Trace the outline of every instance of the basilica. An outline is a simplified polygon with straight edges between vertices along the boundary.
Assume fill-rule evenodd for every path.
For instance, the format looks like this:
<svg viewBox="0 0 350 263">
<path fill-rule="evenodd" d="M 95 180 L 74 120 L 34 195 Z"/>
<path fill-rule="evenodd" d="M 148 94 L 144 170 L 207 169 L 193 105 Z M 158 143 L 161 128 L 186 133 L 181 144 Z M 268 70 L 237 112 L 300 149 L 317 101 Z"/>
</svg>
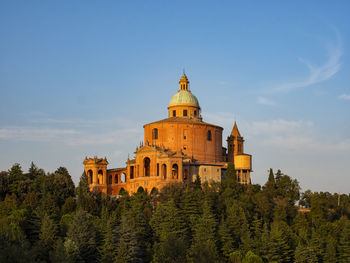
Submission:
<svg viewBox="0 0 350 263">
<path fill-rule="evenodd" d="M 85 158 L 83 163 L 85 172 L 88 177 L 89 186 L 91 191 L 99 191 L 111 195 L 118 195 L 122 189 L 130 193 L 136 192 L 140 187 L 149 192 L 160 189 L 169 183 L 178 182 L 192 182 L 199 176 L 202 183 L 214 181 L 221 181 L 225 176 L 228 162 L 234 163 L 238 182 L 245 184 L 250 184 L 250 174 L 252 170 L 252 156 L 244 153 L 244 140 L 239 131 L 236 122 L 227 140 L 227 148 L 223 147 L 222 140 L 223 127 L 204 122 L 201 115 L 201 108 L 197 98 L 190 90 L 188 77 L 184 73 L 179 82 L 179 89 L 170 100 L 168 108 L 168 118 L 150 123 L 144 125 L 144 141 L 136 148 L 133 158 L 127 158 L 126 167 L 107 169 L 108 163 L 107 158 Z"/>
</svg>

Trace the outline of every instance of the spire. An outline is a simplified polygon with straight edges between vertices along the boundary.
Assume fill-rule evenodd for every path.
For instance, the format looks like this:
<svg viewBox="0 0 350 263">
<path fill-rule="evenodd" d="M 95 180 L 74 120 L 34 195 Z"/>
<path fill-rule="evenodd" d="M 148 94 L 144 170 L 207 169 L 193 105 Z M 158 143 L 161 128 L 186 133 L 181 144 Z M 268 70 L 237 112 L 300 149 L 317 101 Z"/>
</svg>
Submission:
<svg viewBox="0 0 350 263">
<path fill-rule="evenodd" d="M 187 77 L 185 73 L 186 72 L 184 72 L 179 82 L 180 86 L 179 87 L 180 90 L 184 90 L 188 91 L 189 87 L 189 82 Z"/>
<path fill-rule="evenodd" d="M 234 126 L 231 133 L 231 136 L 240 137 L 241 137 L 241 136 L 238 129 L 236 122 L 235 120 Z"/>
</svg>

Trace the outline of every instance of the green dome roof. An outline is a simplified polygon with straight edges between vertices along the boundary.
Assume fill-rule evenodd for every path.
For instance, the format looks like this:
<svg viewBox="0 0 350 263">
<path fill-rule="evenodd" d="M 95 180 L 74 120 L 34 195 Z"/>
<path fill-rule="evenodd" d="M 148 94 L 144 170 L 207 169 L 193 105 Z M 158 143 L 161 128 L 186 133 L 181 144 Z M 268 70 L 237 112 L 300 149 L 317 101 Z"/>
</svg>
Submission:
<svg viewBox="0 0 350 263">
<path fill-rule="evenodd" d="M 169 105 L 169 107 L 173 106 L 184 105 L 193 105 L 199 107 L 199 104 L 197 99 L 195 95 L 193 95 L 190 91 L 186 90 L 179 90 L 171 99 Z"/>
</svg>

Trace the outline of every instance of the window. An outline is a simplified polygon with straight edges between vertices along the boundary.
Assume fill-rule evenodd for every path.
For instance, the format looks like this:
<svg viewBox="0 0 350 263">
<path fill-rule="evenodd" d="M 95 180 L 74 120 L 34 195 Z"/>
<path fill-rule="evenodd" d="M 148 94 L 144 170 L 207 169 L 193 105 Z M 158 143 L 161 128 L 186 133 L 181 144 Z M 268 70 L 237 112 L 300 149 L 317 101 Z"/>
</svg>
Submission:
<svg viewBox="0 0 350 263">
<path fill-rule="evenodd" d="M 158 129 L 156 128 L 155 127 L 152 131 L 152 139 L 157 140 L 158 138 Z"/>
<path fill-rule="evenodd" d="M 187 150 L 187 146 L 183 146 L 183 149 L 186 150 Z"/>
<path fill-rule="evenodd" d="M 143 162 L 144 166 L 144 176 L 148 177 L 149 175 L 150 177 L 150 159 L 151 158 L 145 157 Z"/>
<path fill-rule="evenodd" d="M 183 116 L 187 116 L 187 110 L 183 110 Z"/>
<path fill-rule="evenodd" d="M 93 180 L 93 174 L 92 170 L 88 170 L 88 184 L 92 184 Z"/>
<path fill-rule="evenodd" d="M 206 172 L 206 168 L 204 168 L 204 172 Z"/>
<path fill-rule="evenodd" d="M 176 117 L 176 110 L 173 110 L 173 117 Z"/>
<path fill-rule="evenodd" d="M 133 179 L 134 177 L 134 166 L 130 166 L 130 179 Z"/>
<path fill-rule="evenodd" d="M 194 110 L 194 116 L 197 116 L 197 112 L 198 111 Z"/>
<path fill-rule="evenodd" d="M 159 163 L 157 163 L 157 176 L 159 176 Z"/>
<path fill-rule="evenodd" d="M 207 139 L 208 141 L 212 141 L 212 134 L 210 130 L 207 132 Z"/>
<path fill-rule="evenodd" d="M 121 183 L 125 183 L 127 178 L 126 179 L 126 175 L 127 174 L 123 173 L 121 175 Z"/>
<path fill-rule="evenodd" d="M 173 164 L 172 169 L 172 178 L 174 179 L 178 179 L 178 165 L 177 164 Z"/>
<path fill-rule="evenodd" d="M 166 164 L 163 164 L 162 167 L 162 175 L 164 180 L 166 180 L 167 174 L 167 169 Z"/>
</svg>

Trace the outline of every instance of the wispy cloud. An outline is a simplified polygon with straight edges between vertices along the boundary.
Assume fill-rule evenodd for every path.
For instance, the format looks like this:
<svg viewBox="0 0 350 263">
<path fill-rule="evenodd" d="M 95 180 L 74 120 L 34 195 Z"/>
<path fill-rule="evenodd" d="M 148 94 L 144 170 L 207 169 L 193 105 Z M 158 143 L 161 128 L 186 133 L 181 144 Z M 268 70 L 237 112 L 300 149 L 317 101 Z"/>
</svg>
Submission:
<svg viewBox="0 0 350 263">
<path fill-rule="evenodd" d="M 328 59 L 324 64 L 320 65 L 316 65 L 307 60 L 303 58 L 299 58 L 299 61 L 304 64 L 305 64 L 309 71 L 309 76 L 305 79 L 300 81 L 290 82 L 282 84 L 275 88 L 269 91 L 275 91 L 286 92 L 294 89 L 307 87 L 327 80 L 334 76 L 340 69 L 341 65 L 340 59 L 341 59 L 343 53 L 342 50 L 342 43 L 341 38 L 339 32 L 335 29 L 336 35 L 336 42 L 328 46 Z"/>
<path fill-rule="evenodd" d="M 314 125 L 313 121 L 276 119 L 263 121 L 238 121 L 238 126 L 241 133 L 246 139 L 249 145 L 254 145 L 258 148 L 261 147 L 264 149 L 268 148 L 277 151 L 278 149 L 287 150 L 291 150 L 297 153 L 304 154 L 313 154 L 317 155 L 322 154 L 338 154 L 345 151 L 350 151 L 350 138 L 341 138 L 329 137 L 329 133 L 325 134 Z M 223 112 L 219 113 L 204 114 L 206 119 L 210 122 L 215 123 L 224 128 L 224 134 L 228 134 L 231 130 L 236 119 L 232 113 L 226 113 Z"/>
<path fill-rule="evenodd" d="M 90 145 L 102 145 L 111 144 L 120 145 L 126 142 L 135 141 L 135 146 L 137 143 L 137 138 L 142 138 L 142 131 L 141 131 L 135 127 L 124 128 L 120 128 L 116 130 L 97 133 L 86 130 L 66 129 L 33 127 L 8 127 L 0 128 L 0 140 L 7 141 L 19 141 L 36 142 L 51 143 L 55 144 L 59 143 L 71 146 Z"/>
<path fill-rule="evenodd" d="M 337 154 L 341 151 L 350 151 L 350 140 L 349 138 L 334 140 L 336 139 L 326 139 L 326 134 L 320 134 L 318 130 L 311 121 L 291 121 L 280 119 L 278 120 L 259 121 L 257 122 L 247 123 L 246 130 L 249 131 L 250 136 L 259 137 L 259 143 L 265 146 L 273 147 L 277 149 L 293 150 L 293 151 L 302 153 L 323 154 L 331 154 L 335 153 Z"/>
<path fill-rule="evenodd" d="M 343 94 L 338 97 L 340 99 L 346 100 L 350 100 L 350 94 Z"/>
<path fill-rule="evenodd" d="M 259 96 L 257 99 L 258 104 L 266 105 L 270 106 L 274 106 L 275 104 L 275 102 L 271 100 L 264 97 Z"/>
</svg>

